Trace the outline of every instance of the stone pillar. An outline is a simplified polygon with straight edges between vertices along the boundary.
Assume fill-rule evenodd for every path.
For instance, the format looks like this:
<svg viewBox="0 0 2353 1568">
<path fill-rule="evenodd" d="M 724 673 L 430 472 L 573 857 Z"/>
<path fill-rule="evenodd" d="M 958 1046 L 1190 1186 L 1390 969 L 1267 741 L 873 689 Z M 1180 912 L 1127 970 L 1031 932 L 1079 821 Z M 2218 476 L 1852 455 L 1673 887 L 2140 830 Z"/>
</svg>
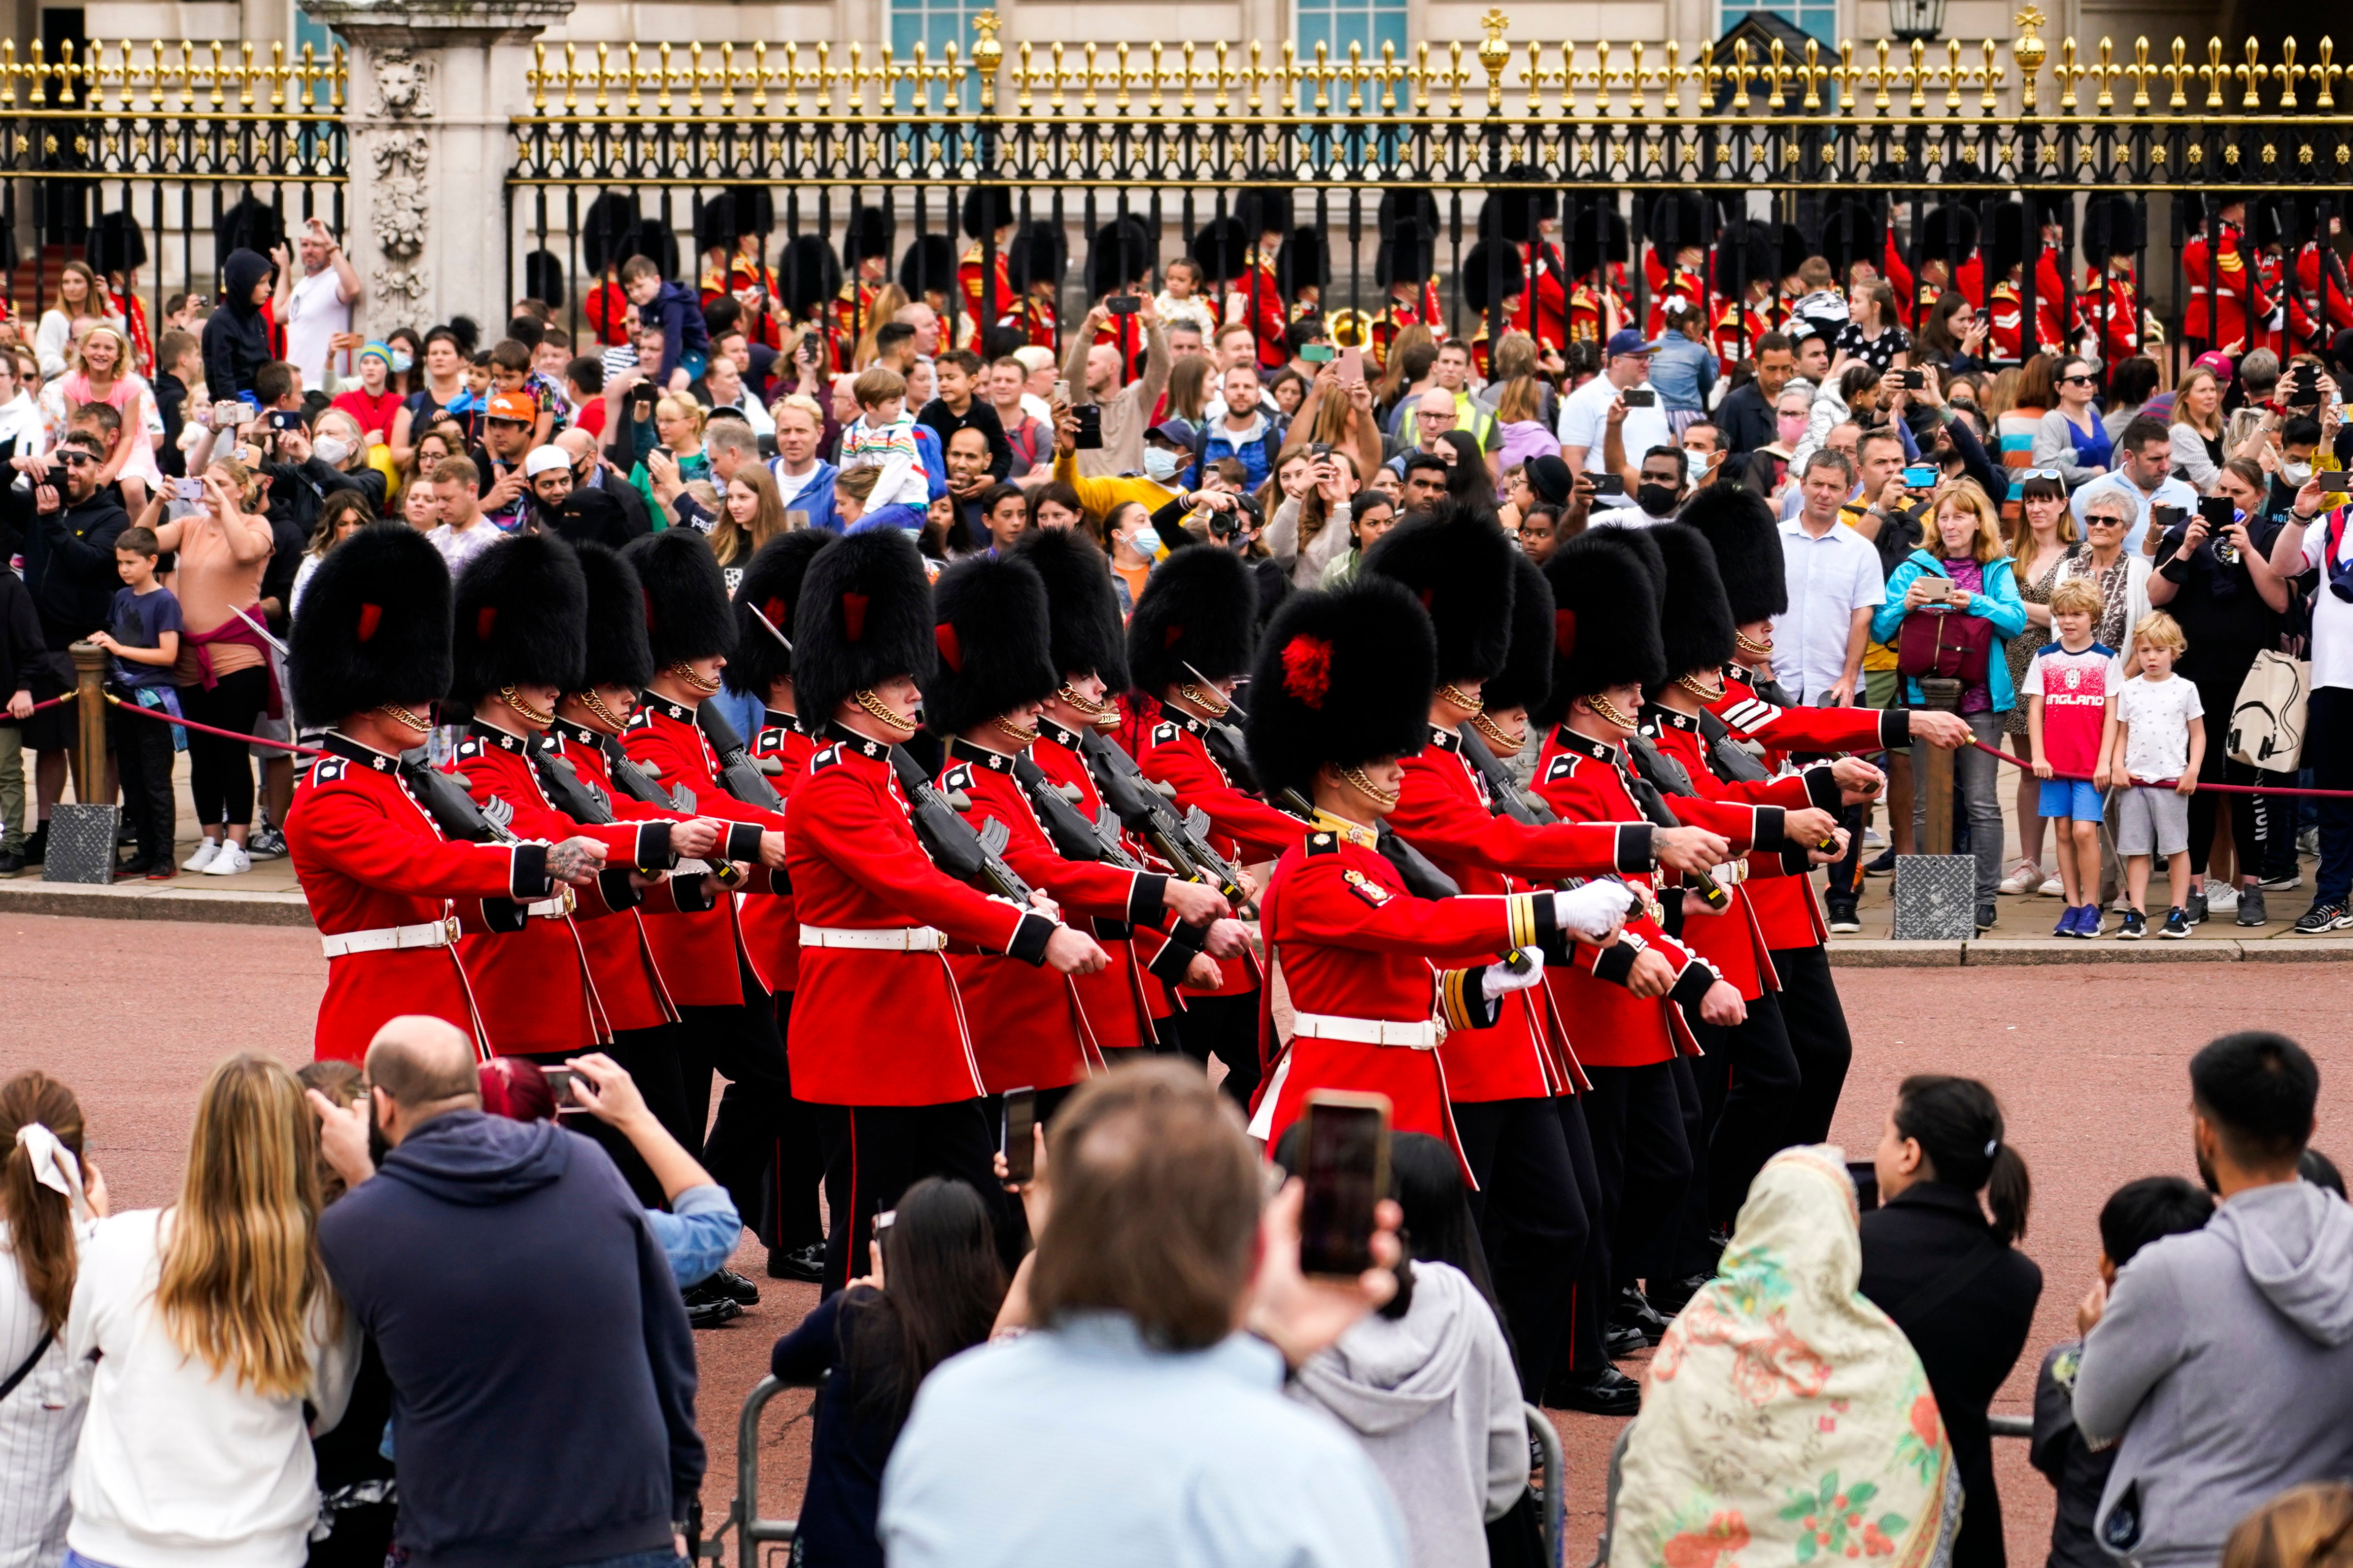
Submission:
<svg viewBox="0 0 2353 1568">
<path fill-rule="evenodd" d="M 528 106 L 533 39 L 570 15 L 575 0 L 453 0 L 375 4 L 364 0 L 301 0 L 306 12 L 345 39 L 349 67 L 349 231 L 344 242 L 366 284 L 361 330 L 373 336 L 405 323 L 421 328 L 458 313 L 470 314 L 495 336 L 508 305 L 505 177 L 514 153 L 510 121 Z"/>
</svg>

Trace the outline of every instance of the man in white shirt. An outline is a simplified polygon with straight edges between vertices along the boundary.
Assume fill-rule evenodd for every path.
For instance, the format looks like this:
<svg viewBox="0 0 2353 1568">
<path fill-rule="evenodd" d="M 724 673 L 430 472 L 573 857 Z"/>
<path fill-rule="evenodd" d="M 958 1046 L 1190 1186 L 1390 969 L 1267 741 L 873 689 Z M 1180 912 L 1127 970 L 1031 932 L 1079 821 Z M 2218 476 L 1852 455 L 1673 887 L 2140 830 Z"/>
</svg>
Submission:
<svg viewBox="0 0 2353 1568">
<path fill-rule="evenodd" d="M 1788 609 L 1775 620 L 1774 673 L 1799 705 L 1826 707 L 1853 704 L 1873 612 L 1884 602 L 1884 582 L 1874 546 L 1840 521 L 1840 510 L 1854 485 L 1853 468 L 1843 454 L 1824 447 L 1810 455 L 1799 481 L 1803 502 L 1799 516 L 1779 525 L 1786 567 Z"/>
<path fill-rule="evenodd" d="M 332 340 L 353 331 L 354 308 L 364 291 L 358 273 L 321 219 L 313 216 L 297 239 L 302 276 L 292 278 L 282 246 L 273 253 L 279 264 L 275 314 L 286 333 L 287 359 L 302 372 L 303 385 L 332 392 L 331 370 L 350 368 L 347 353 L 343 365 L 332 364 Z"/>
<path fill-rule="evenodd" d="M 2163 422 L 2152 417 L 2137 417 L 2126 426 L 2113 447 L 2116 468 L 2076 489 L 2069 501 L 2079 532 L 2083 530 L 2088 501 L 2097 494 L 2120 493 L 2131 503 L 2136 520 L 2122 546 L 2128 556 L 2139 552 L 2149 526 L 2152 507 L 2162 505 L 2181 508 L 2185 515 L 2197 511 L 2199 492 L 2186 481 L 2172 476 L 2170 432 Z"/>
<path fill-rule="evenodd" d="M 2317 570 L 2319 584 L 2311 596 L 2310 689 L 2301 763 L 2314 771 L 2313 786 L 2325 790 L 2353 790 L 2353 539 L 2340 521 L 2341 498 L 2323 490 L 2316 476 L 2303 485 L 2272 547 L 2269 562 L 2273 570 L 2290 580 Z M 2293 928 L 2298 934 L 2321 934 L 2353 926 L 2348 891 L 2353 890 L 2353 813 L 2347 801 L 2325 798 L 2318 801 L 2320 854 L 2312 907 Z"/>
<path fill-rule="evenodd" d="M 1631 503 L 1591 513 L 1588 527 L 1610 526 L 1641 528 L 1673 520 L 1689 493 L 1688 466 L 1679 448 L 1662 446 L 1644 452 Z"/>
<path fill-rule="evenodd" d="M 1603 373 L 1563 401 L 1556 431 L 1562 443 L 1561 456 L 1572 469 L 1599 474 L 1613 470 L 1604 453 L 1612 431 L 1620 437 L 1619 458 L 1614 467 L 1630 494 L 1639 484 L 1640 454 L 1653 447 L 1675 445 L 1665 413 L 1646 378 L 1654 345 L 1630 328 L 1615 333 L 1608 342 Z M 1647 406 L 1630 406 L 1622 400 L 1629 391 L 1647 395 Z"/>
<path fill-rule="evenodd" d="M 479 499 L 480 471 L 470 458 L 454 456 L 441 459 L 433 469 L 431 486 L 438 501 L 441 521 L 426 537 L 444 557 L 453 580 L 470 561 L 506 535 L 483 514 Z"/>
</svg>

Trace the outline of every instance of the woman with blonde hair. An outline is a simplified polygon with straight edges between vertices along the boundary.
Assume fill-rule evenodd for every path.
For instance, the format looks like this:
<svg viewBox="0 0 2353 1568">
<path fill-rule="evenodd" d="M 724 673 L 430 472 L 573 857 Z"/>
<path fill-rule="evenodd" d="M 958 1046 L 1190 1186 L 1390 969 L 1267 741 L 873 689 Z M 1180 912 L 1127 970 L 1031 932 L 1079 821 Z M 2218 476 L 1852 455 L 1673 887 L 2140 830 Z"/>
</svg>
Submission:
<svg viewBox="0 0 2353 1568">
<path fill-rule="evenodd" d="M 164 435 L 164 425 L 149 384 L 132 370 L 132 351 L 128 336 L 111 321 L 89 326 L 65 350 L 67 371 L 42 386 L 37 399 L 49 448 L 61 444 L 78 411 L 89 405 L 105 405 L 121 420 L 110 454 L 100 468 L 100 486 L 121 482 L 128 513 L 137 515 L 148 496 L 162 490 L 162 475 L 155 455 Z"/>
<path fill-rule="evenodd" d="M 0 1508 L 0 1563 L 11 1568 L 44 1568 L 60 1562 L 66 1550 L 70 1468 L 90 1394 L 90 1366 L 71 1357 L 62 1342 L 76 1282 L 79 1251 L 107 1210 L 103 1180 L 85 1155 L 83 1115 L 69 1088 L 32 1069 L 0 1084 L 0 1377 L 8 1394 L 0 1399 L 0 1471 L 9 1479 L 9 1504 Z"/>
<path fill-rule="evenodd" d="M 358 1326 L 335 1301 L 315 1240 L 319 1212 L 318 1120 L 293 1075 L 271 1058 L 248 1052 L 218 1064 L 201 1091 L 181 1196 L 171 1209 L 132 1211 L 100 1223 L 84 1248 L 66 1328 L 69 1359 L 97 1362 L 90 1402 L 73 1469 L 69 1547 L 97 1568 L 199 1562 L 288 1568 L 302 1563 L 320 1504 L 310 1437 L 341 1420 L 358 1358 Z"/>
<path fill-rule="evenodd" d="M 2203 494 L 2210 489 L 2224 459 L 2223 383 L 2213 369 L 2202 363 L 2187 373 L 2175 391 L 2170 428 L 2172 471 Z"/>
<path fill-rule="evenodd" d="M 875 293 L 870 310 L 852 351 L 851 363 L 846 369 L 854 374 L 872 365 L 876 352 L 876 338 L 881 327 L 894 321 L 897 313 L 909 303 L 906 294 L 896 282 L 886 284 Z"/>
<path fill-rule="evenodd" d="M 1166 386 L 1166 417 L 1182 419 L 1198 426 L 1203 418 L 1208 405 L 1211 363 L 1208 355 L 1190 355 L 1172 365 Z"/>
<path fill-rule="evenodd" d="M 2353 1568 L 2353 1486 L 2340 1479 L 2306 1483 L 2276 1495 L 2239 1522 L 2225 1542 L 2221 1568 Z"/>
<path fill-rule="evenodd" d="M 659 443 L 631 468 L 630 482 L 640 492 L 650 516 L 659 519 L 668 516 L 668 507 L 655 494 L 656 479 L 673 479 L 680 485 L 710 478 L 710 458 L 702 443 L 707 413 L 694 397 L 682 393 L 665 393 L 656 399 L 652 418 Z"/>
<path fill-rule="evenodd" d="M 69 367 L 69 346 L 73 334 L 72 321 L 80 317 L 112 317 L 111 300 L 93 268 L 79 259 L 65 262 L 59 271 L 55 303 L 39 317 L 35 341 L 39 374 L 45 381 L 65 374 Z M 132 364 L 126 344 L 125 369 Z"/>
</svg>

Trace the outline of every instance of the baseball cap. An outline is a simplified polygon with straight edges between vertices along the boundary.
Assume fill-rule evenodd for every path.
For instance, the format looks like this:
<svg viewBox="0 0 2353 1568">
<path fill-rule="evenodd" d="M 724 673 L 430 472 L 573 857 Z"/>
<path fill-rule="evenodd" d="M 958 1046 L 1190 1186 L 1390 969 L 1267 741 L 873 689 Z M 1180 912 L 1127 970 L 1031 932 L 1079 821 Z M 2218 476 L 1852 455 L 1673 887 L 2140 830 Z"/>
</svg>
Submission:
<svg viewBox="0 0 2353 1568">
<path fill-rule="evenodd" d="M 1609 357 L 1635 354 L 1648 354 L 1656 352 L 1657 345 L 1646 339 L 1642 333 L 1631 329 L 1623 329 L 1611 336 L 1607 343 L 1606 354 Z"/>
<path fill-rule="evenodd" d="M 522 393 L 501 392 L 489 398 L 486 407 L 486 416 L 491 419 L 513 421 L 528 425 L 536 422 L 538 411 L 535 400 Z"/>
<path fill-rule="evenodd" d="M 568 470 L 572 467 L 570 458 L 563 449 L 554 445 L 543 445 L 533 448 L 526 457 L 523 467 L 526 479 L 533 479 L 543 473 L 562 469 Z"/>
<path fill-rule="evenodd" d="M 1146 437 L 1155 437 L 1182 449 L 1189 450 L 1196 440 L 1196 429 L 1190 423 L 1181 418 L 1171 418 L 1147 430 Z"/>
<path fill-rule="evenodd" d="M 1573 491 L 1573 476 L 1566 462 L 1558 455 L 1546 453 L 1529 458 L 1524 466 L 1524 477 L 1529 488 L 1540 501 L 1553 505 L 1567 505 Z"/>
</svg>

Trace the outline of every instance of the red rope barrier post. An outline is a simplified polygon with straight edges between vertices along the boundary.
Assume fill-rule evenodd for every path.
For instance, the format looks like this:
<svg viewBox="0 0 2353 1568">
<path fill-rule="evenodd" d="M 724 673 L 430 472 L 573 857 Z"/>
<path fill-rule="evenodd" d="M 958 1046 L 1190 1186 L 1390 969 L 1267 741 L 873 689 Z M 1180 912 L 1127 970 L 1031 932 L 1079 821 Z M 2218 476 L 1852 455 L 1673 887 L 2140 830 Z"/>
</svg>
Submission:
<svg viewBox="0 0 2353 1568">
<path fill-rule="evenodd" d="M 108 656 L 104 649 L 88 641 L 75 641 L 69 648 L 76 669 L 79 714 L 78 743 L 73 757 L 74 783 L 77 801 L 86 805 L 100 804 L 105 789 L 105 763 L 107 746 L 107 705 L 103 699 L 103 684 Z"/>
<path fill-rule="evenodd" d="M 1897 858 L 1893 899 L 1892 935 L 1900 941 L 1968 942 L 1977 936 L 1975 857 L 1954 855 L 1955 752 L 1919 743 L 1912 747 L 1915 788 L 1920 794 L 1922 827 L 1914 854 Z M 1926 676 L 1918 679 L 1925 709 L 1957 713 L 1963 691 L 1959 680 Z"/>
</svg>

